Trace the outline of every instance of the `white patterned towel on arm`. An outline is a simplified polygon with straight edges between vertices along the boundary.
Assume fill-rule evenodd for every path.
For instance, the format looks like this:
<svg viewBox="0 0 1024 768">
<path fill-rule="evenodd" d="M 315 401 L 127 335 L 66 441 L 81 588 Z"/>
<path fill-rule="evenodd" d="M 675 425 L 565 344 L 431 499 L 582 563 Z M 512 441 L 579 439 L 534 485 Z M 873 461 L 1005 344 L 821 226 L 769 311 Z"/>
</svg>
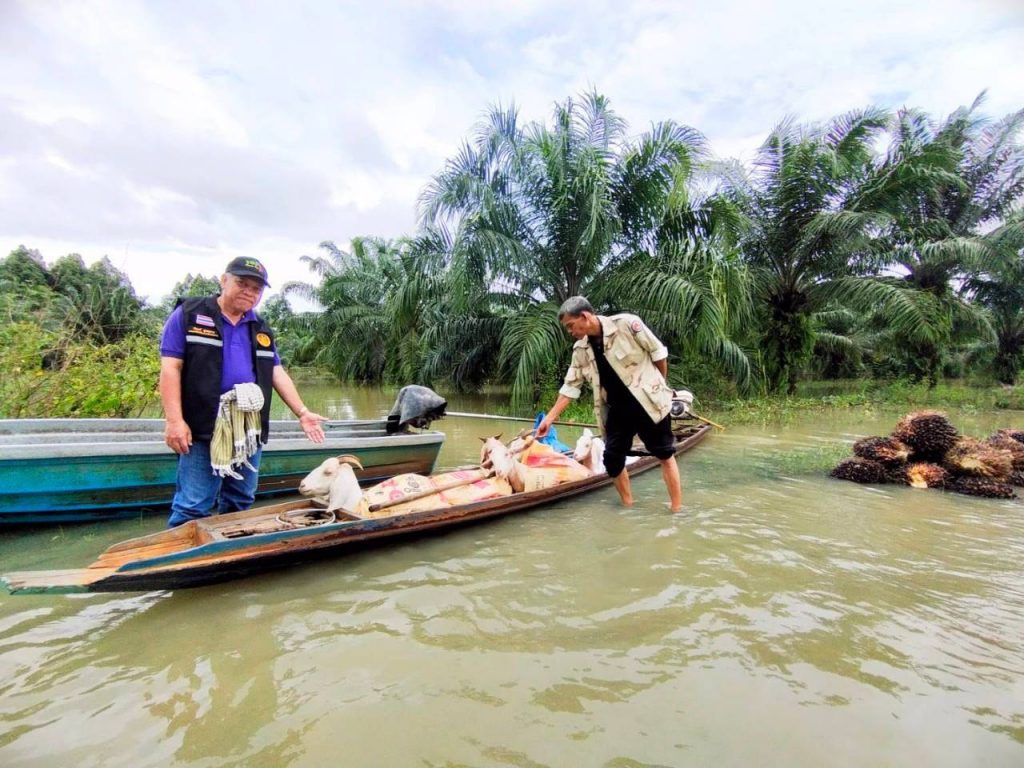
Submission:
<svg viewBox="0 0 1024 768">
<path fill-rule="evenodd" d="M 261 433 L 261 413 L 264 403 L 263 392 L 256 383 L 241 383 L 224 393 L 220 399 L 214 433 L 211 443 L 211 466 L 214 474 L 241 479 L 235 468 L 241 466 L 256 470 L 247 460 L 259 449 Z"/>
</svg>

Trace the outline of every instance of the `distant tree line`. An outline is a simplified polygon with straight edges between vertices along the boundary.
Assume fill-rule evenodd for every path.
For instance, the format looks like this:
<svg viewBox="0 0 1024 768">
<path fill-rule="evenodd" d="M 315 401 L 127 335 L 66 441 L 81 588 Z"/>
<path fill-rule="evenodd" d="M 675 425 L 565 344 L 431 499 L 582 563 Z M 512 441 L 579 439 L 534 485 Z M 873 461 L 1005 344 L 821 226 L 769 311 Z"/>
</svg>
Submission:
<svg viewBox="0 0 1024 768">
<path fill-rule="evenodd" d="M 355 237 L 347 251 L 326 240 L 319 256 L 301 256 L 316 280 L 290 284 L 260 308 L 278 329 L 286 361 L 322 367 L 342 380 L 377 383 L 424 383 L 470 390 L 488 383 L 509 385 L 516 404 L 534 403 L 558 383 L 571 347 L 555 316 L 564 298 L 585 293 L 601 312 L 631 311 L 642 315 L 670 346 L 672 383 L 702 392 L 749 394 L 791 393 L 804 378 L 903 378 L 934 383 L 944 377 L 967 377 L 1013 385 L 1024 365 L 1024 151 L 1020 138 L 1024 109 L 996 120 L 981 115 L 982 98 L 940 120 L 914 109 L 854 111 L 813 126 L 786 119 L 770 132 L 750 165 L 714 159 L 705 137 L 694 129 L 665 120 L 636 137 L 597 92 L 556 104 L 550 123 L 523 123 L 515 109 L 493 109 L 421 193 L 417 232 L 395 240 Z M 14 354 L 22 381 L 0 384 L 0 416 L 47 410 L 94 414 L 84 390 L 118 416 L 134 412 L 155 394 L 157 334 L 176 297 L 215 290 L 216 279 L 188 275 L 157 307 L 146 307 L 108 259 L 88 268 L 73 254 L 47 268 L 38 254 L 21 247 L 0 263 L 0 324 L 5 368 Z M 124 376 L 125 396 L 96 394 L 107 382 L 77 382 L 74 371 L 84 366 Z M 318 310 L 295 313 L 287 299 L 299 297 Z"/>
</svg>

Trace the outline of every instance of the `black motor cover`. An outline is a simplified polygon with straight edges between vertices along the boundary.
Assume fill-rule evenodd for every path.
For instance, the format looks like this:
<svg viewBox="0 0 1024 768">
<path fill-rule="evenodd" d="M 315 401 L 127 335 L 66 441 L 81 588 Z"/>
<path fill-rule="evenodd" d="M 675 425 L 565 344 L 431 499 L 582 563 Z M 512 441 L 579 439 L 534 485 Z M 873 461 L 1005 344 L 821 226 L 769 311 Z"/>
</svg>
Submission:
<svg viewBox="0 0 1024 768">
<path fill-rule="evenodd" d="M 433 420 L 444 417 L 447 401 L 428 387 L 417 385 L 409 385 L 402 388 L 399 392 L 394 405 L 387 418 L 387 431 L 391 433 L 414 427 L 423 429 L 428 428 Z"/>
</svg>

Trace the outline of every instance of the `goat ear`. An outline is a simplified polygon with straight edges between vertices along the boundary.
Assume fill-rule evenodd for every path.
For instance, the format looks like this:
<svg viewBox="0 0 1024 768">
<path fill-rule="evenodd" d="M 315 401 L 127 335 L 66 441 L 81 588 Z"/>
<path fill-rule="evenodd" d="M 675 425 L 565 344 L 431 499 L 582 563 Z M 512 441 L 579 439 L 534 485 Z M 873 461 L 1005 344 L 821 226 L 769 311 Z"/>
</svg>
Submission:
<svg viewBox="0 0 1024 768">
<path fill-rule="evenodd" d="M 481 437 L 479 437 L 479 439 L 482 443 L 486 444 L 487 440 L 487 438 Z"/>
</svg>

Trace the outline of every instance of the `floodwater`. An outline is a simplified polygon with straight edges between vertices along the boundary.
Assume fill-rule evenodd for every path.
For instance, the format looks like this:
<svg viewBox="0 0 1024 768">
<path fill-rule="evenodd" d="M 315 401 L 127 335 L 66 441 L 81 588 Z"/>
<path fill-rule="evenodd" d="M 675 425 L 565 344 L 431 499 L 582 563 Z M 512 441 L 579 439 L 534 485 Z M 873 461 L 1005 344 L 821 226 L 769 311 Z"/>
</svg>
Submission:
<svg viewBox="0 0 1024 768">
<path fill-rule="evenodd" d="M 1024 766 L 1024 501 L 992 501 L 899 487 L 864 487 L 823 476 L 858 436 L 889 432 L 899 415 L 852 412 L 779 425 L 730 427 L 680 459 L 687 512 L 672 517 L 657 470 L 635 479 L 636 506 L 621 509 L 612 488 L 532 512 L 262 576 L 194 590 L 85 596 L 0 596 L 0 765 L 6 766 L 570 766 Z M 114 541 L 162 528 L 162 517 L 134 521 L 0 533 L 0 569 L 80 567 Z M 371 416 L 389 409 L 394 392 L 305 388 L 306 401 L 327 416 Z M 449 418 L 440 424 L 450 436 L 439 464 L 451 466 L 475 460 L 478 435 L 517 431 L 524 424 Z M 981 436 L 1002 425 L 1024 429 L 1024 413 L 949 414 L 964 431 Z M 487 401 L 452 398 L 450 410 L 488 410 Z M 563 427 L 559 437 L 570 443 L 579 431 Z"/>
</svg>

